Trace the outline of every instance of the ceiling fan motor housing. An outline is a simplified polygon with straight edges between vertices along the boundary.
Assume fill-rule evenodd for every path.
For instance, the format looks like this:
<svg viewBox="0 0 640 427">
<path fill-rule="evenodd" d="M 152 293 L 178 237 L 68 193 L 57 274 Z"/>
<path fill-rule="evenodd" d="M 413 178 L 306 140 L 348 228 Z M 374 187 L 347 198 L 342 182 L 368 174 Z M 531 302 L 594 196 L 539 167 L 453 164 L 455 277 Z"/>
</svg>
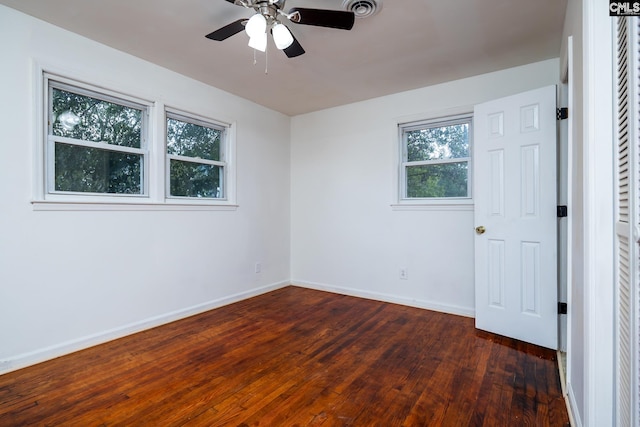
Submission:
<svg viewBox="0 0 640 427">
<path fill-rule="evenodd" d="M 286 26 L 280 21 L 279 16 L 283 16 L 292 23 L 306 25 L 346 30 L 351 30 L 354 24 L 355 13 L 350 10 L 345 11 L 337 10 L 306 8 L 294 7 L 286 13 L 281 10 L 286 0 L 225 0 L 228 2 L 241 7 L 253 9 L 257 13 L 250 18 L 239 19 L 204 36 L 210 40 L 222 41 L 244 30 L 250 36 L 249 47 L 265 52 L 267 44 L 267 34 L 271 32 L 277 47 L 281 50 L 290 58 L 302 55 L 305 51 Z"/>
</svg>

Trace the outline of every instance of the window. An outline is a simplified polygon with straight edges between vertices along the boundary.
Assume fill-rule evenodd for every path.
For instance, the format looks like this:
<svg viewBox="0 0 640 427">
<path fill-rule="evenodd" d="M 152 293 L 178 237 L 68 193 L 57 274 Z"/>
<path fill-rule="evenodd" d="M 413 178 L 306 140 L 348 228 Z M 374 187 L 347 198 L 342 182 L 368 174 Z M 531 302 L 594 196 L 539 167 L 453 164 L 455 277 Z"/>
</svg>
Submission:
<svg viewBox="0 0 640 427">
<path fill-rule="evenodd" d="M 48 112 L 47 165 L 48 193 L 141 195 L 145 195 L 145 190 L 147 109 L 145 105 L 128 101 L 92 91 L 49 80 L 48 92 L 49 104 Z"/>
<path fill-rule="evenodd" d="M 200 115 L 167 107 L 164 100 L 142 99 L 39 70 L 42 97 L 38 109 L 42 121 L 36 149 L 36 170 L 34 208 L 40 210 L 231 210 L 235 209 L 235 126 Z"/>
<path fill-rule="evenodd" d="M 457 116 L 442 119 L 401 124 L 399 128 L 402 146 L 402 153 L 400 169 L 400 199 L 406 201 L 417 201 L 467 199 L 471 198 L 470 161 L 470 136 L 472 132 L 472 116 Z"/>
<path fill-rule="evenodd" d="M 176 113 L 168 112 L 166 119 L 167 153 L 168 185 L 170 197 L 213 198 L 224 198 L 224 187 L 226 163 L 224 161 L 224 149 L 225 127 Z"/>
</svg>

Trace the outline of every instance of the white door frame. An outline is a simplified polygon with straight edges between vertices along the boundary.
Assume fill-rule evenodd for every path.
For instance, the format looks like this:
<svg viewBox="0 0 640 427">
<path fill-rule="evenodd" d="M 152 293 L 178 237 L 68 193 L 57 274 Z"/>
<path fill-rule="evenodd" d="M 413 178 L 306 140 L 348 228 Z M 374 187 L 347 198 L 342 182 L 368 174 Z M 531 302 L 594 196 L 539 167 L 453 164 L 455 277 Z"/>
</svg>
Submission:
<svg viewBox="0 0 640 427">
<path fill-rule="evenodd" d="M 583 136 L 584 222 L 584 242 L 585 332 L 584 354 L 585 359 L 584 420 L 586 426 L 597 426 L 614 425 L 614 410 L 614 305 L 614 190 L 613 81 L 613 20 L 603 10 L 603 1 L 587 0 L 583 4 L 583 123 Z"/>
<path fill-rule="evenodd" d="M 566 164 L 560 166 L 566 168 L 566 192 L 568 204 L 568 214 L 566 220 L 566 240 L 567 244 L 565 256 L 566 267 L 565 272 L 567 305 L 568 305 L 566 324 L 566 370 L 565 374 L 567 399 L 571 402 L 571 406 L 575 407 L 575 397 L 571 395 L 571 378 L 572 360 L 571 355 L 574 350 L 572 344 L 572 320 L 571 311 L 572 309 L 573 275 L 572 267 L 573 263 L 573 227 L 575 207 L 570 203 L 574 188 L 573 180 L 574 174 L 573 168 L 574 156 L 573 148 L 574 140 L 574 124 L 575 120 L 573 112 L 575 111 L 574 99 L 575 93 L 575 85 L 573 80 L 574 72 L 574 51 L 573 36 L 568 36 L 567 41 L 567 46 L 566 57 L 562 66 L 562 74 L 561 78 L 562 82 L 567 84 L 567 106 L 569 113 L 567 120 L 567 142 Z"/>
<path fill-rule="evenodd" d="M 563 59 L 560 76 L 561 82 L 567 86 L 567 93 L 566 106 L 569 112 L 566 127 L 566 141 L 567 146 L 565 163 L 559 165 L 559 174 L 565 174 L 566 178 L 564 182 L 568 208 L 567 212 L 565 237 L 566 241 L 566 252 L 563 260 L 558 259 L 558 263 L 565 262 L 565 274 L 567 311 L 566 322 L 566 364 L 564 374 L 564 390 L 567 407 L 573 425 L 577 422 L 581 426 L 574 388 L 572 382 L 572 367 L 573 353 L 582 354 L 574 346 L 572 337 L 573 329 L 573 318 L 572 314 L 573 302 L 573 267 L 574 263 L 573 246 L 573 232 L 575 212 L 579 207 L 571 203 L 574 190 L 574 170 L 573 165 L 575 160 L 574 145 L 576 144 L 574 130 L 576 122 L 580 123 L 575 116 L 576 107 L 574 103 L 576 86 L 575 82 L 574 43 L 573 36 L 567 36 L 566 55 Z M 578 414 L 578 421 L 573 417 Z"/>
<path fill-rule="evenodd" d="M 557 195 L 557 199 L 558 205 L 570 206 L 569 176 L 568 172 L 570 144 L 571 140 L 569 137 L 571 122 L 568 118 L 563 120 L 558 121 L 557 160 L 557 178 L 558 182 Z M 570 240 L 568 238 L 569 217 L 567 212 L 567 217 L 558 219 L 558 301 L 567 303 L 569 298 L 568 289 L 568 268 L 571 264 L 567 260 L 568 249 Z M 569 81 L 567 64 L 565 61 L 561 75 L 561 84 L 558 91 L 558 107 L 568 107 L 569 101 Z M 559 315 L 558 328 L 558 334 L 559 350 L 566 353 L 567 349 L 567 327 L 568 315 Z"/>
</svg>

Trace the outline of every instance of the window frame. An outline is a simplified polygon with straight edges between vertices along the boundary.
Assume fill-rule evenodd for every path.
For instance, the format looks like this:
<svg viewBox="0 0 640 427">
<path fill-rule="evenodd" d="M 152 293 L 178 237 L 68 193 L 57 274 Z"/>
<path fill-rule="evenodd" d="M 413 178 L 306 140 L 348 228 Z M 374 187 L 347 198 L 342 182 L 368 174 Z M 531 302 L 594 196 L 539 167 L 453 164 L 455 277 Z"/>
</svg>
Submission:
<svg viewBox="0 0 640 427">
<path fill-rule="evenodd" d="M 227 160 L 229 148 L 228 149 L 229 128 L 228 124 L 183 111 L 174 108 L 166 107 L 164 111 L 164 127 L 165 131 L 164 136 L 165 174 L 165 198 L 169 200 L 196 201 L 228 201 L 228 164 Z M 194 157 L 171 154 L 168 153 L 167 123 L 168 119 L 172 119 L 200 126 L 218 130 L 222 132 L 220 139 L 220 160 L 211 160 Z M 221 197 L 207 197 L 175 196 L 171 194 L 171 188 L 170 184 L 171 174 L 170 164 L 171 160 L 184 161 L 184 162 L 204 164 L 221 167 L 223 171 L 220 179 L 221 183 L 220 187 Z"/>
<path fill-rule="evenodd" d="M 149 193 L 149 124 L 150 116 L 149 112 L 151 105 L 147 102 L 108 91 L 77 82 L 70 82 L 64 78 L 45 73 L 46 111 L 44 119 L 45 131 L 45 189 L 46 195 L 54 197 L 59 196 L 86 198 L 149 198 Z M 52 131 L 53 124 L 50 120 L 51 116 L 54 88 L 82 96 L 86 96 L 115 104 L 141 110 L 142 116 L 140 148 L 122 146 L 101 142 L 88 141 L 54 135 Z M 141 178 L 141 193 L 137 194 L 123 193 L 106 193 L 63 191 L 55 190 L 55 156 L 56 144 L 64 144 L 97 149 L 97 150 L 140 155 L 142 159 Z"/>
<path fill-rule="evenodd" d="M 426 207 L 449 206 L 461 205 L 463 210 L 465 205 L 473 205 L 473 185 L 472 181 L 473 175 L 473 112 L 462 112 L 455 114 L 400 122 L 396 123 L 397 140 L 399 145 L 397 199 L 394 208 L 411 207 L 415 208 Z M 460 124 L 468 123 L 469 127 L 468 156 L 446 159 L 441 159 L 414 161 L 408 161 L 408 150 L 406 132 L 429 128 Z M 407 197 L 407 171 L 409 167 L 456 163 L 467 162 L 467 195 L 459 197 Z"/>
<path fill-rule="evenodd" d="M 188 106 L 168 107 L 162 94 L 151 95 L 123 82 L 115 84 L 111 81 L 106 84 L 93 76 L 75 73 L 71 74 L 66 69 L 33 61 L 33 118 L 35 125 L 33 135 L 33 174 L 31 203 L 34 211 L 151 211 L 155 210 L 176 211 L 230 211 L 237 210 L 236 197 L 236 169 L 235 165 L 236 143 L 236 121 L 212 119 L 206 111 L 201 114 L 192 114 Z M 144 177 L 141 184 L 143 193 L 137 194 L 49 191 L 55 188 L 54 177 L 54 152 L 49 141 L 49 112 L 52 99 L 49 81 L 59 82 L 61 89 L 89 96 L 124 105 L 145 106 L 146 114 L 140 149 L 144 151 L 142 163 Z M 169 171 L 166 167 L 166 111 L 176 112 L 201 119 L 206 123 L 226 127 L 224 146 L 226 168 L 224 175 L 224 198 L 203 198 L 169 197 L 169 189 L 166 183 Z M 98 148 L 112 150 L 111 144 L 102 143 Z M 117 151 L 127 152 L 128 148 L 114 145 Z M 82 145 L 95 147 L 92 142 L 86 141 Z"/>
</svg>

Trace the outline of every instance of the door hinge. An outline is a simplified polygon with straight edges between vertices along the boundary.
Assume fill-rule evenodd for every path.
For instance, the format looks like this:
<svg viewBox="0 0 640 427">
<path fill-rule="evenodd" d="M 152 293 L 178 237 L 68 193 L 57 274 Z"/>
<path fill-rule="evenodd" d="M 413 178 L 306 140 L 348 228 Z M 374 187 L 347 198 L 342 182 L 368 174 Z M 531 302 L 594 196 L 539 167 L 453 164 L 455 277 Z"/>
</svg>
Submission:
<svg viewBox="0 0 640 427">
<path fill-rule="evenodd" d="M 557 120 L 563 120 L 568 118 L 568 108 L 566 107 L 560 107 L 562 108 L 557 108 L 556 112 Z"/>
<path fill-rule="evenodd" d="M 558 205 L 557 208 L 557 216 L 558 218 L 567 217 L 568 215 L 568 207 L 565 205 Z"/>
<path fill-rule="evenodd" d="M 567 314 L 567 303 L 563 302 L 558 302 L 558 314 Z"/>
</svg>

